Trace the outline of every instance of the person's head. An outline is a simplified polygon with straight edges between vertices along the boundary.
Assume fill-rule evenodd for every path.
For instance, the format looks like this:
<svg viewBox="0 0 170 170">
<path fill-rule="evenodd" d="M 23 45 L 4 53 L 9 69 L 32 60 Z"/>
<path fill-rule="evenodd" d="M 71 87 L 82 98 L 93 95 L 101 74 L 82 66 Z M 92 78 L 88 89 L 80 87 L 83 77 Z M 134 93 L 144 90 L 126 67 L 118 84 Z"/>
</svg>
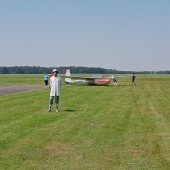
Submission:
<svg viewBox="0 0 170 170">
<path fill-rule="evenodd" d="M 58 70 L 57 69 L 53 69 L 53 75 L 56 77 L 58 74 Z"/>
</svg>

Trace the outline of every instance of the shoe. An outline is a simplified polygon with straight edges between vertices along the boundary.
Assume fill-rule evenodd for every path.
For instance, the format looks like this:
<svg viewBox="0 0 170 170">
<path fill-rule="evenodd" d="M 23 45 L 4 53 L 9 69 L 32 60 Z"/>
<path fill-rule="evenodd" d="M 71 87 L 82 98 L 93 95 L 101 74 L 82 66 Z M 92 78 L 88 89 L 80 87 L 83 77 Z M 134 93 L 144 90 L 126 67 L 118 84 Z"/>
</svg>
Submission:
<svg viewBox="0 0 170 170">
<path fill-rule="evenodd" d="M 56 108 L 56 112 L 59 112 L 58 108 L 57 110 Z"/>
<path fill-rule="evenodd" d="M 50 104 L 49 107 L 48 112 L 52 112 L 51 111 L 52 106 Z"/>
</svg>

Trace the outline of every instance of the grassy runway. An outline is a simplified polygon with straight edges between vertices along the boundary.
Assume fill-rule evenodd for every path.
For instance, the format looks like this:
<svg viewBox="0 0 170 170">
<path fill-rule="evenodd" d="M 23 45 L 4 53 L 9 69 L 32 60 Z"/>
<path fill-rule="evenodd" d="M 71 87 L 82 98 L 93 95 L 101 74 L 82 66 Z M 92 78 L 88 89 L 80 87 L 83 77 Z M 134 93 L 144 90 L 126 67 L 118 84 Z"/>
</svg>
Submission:
<svg viewBox="0 0 170 170">
<path fill-rule="evenodd" d="M 108 170 L 149 169 L 154 169 L 170 170 L 170 76 L 166 75 L 137 75 L 136 86 L 131 87 L 130 78 L 122 78 L 118 79 L 119 87 L 114 87 L 110 84 L 108 87 L 88 86 L 63 85 L 61 92 L 60 103 L 60 112 L 56 113 L 54 110 L 50 113 L 47 112 L 49 95 L 49 89 L 10 95 L 2 96 L 0 98 L 0 170 L 67 170 Z M 42 84 L 42 75 L 0 75 L 0 84 Z"/>
</svg>

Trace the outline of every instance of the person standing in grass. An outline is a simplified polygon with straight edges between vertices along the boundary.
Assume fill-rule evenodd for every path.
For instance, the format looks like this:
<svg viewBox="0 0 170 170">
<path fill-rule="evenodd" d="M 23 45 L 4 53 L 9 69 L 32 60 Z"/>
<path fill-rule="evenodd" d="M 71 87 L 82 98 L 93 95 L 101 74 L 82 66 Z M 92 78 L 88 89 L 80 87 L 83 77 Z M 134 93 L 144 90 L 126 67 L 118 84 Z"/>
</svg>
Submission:
<svg viewBox="0 0 170 170">
<path fill-rule="evenodd" d="M 48 86 L 48 75 L 46 73 L 44 76 L 44 82 L 47 89 Z"/>
<path fill-rule="evenodd" d="M 118 86 L 117 81 L 115 76 L 114 78 L 113 74 L 111 77 L 113 81 L 114 86 Z"/>
<path fill-rule="evenodd" d="M 58 76 L 58 72 L 57 69 L 53 69 L 53 75 L 50 79 L 50 92 L 49 107 L 48 112 L 50 112 L 52 108 L 53 100 L 55 97 L 56 108 L 56 112 L 60 111 L 59 110 L 59 103 L 60 89 L 62 85 L 62 80 L 60 76 Z"/>
<path fill-rule="evenodd" d="M 136 77 L 134 73 L 131 77 L 132 77 L 132 84 L 136 85 L 135 81 Z"/>
</svg>

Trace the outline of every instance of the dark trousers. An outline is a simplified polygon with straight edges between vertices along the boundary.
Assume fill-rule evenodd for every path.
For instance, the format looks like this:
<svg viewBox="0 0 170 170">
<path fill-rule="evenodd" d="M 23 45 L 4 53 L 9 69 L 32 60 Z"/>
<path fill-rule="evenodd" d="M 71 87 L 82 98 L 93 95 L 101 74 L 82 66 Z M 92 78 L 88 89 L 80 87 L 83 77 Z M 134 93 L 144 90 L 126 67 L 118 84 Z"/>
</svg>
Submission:
<svg viewBox="0 0 170 170">
<path fill-rule="evenodd" d="M 44 81 L 46 86 L 48 85 L 48 80 L 46 80 Z"/>
<path fill-rule="evenodd" d="M 54 96 L 50 96 L 49 105 L 52 105 L 53 104 L 53 100 L 54 98 L 55 97 L 55 102 L 58 106 L 59 102 L 59 96 Z"/>
</svg>

